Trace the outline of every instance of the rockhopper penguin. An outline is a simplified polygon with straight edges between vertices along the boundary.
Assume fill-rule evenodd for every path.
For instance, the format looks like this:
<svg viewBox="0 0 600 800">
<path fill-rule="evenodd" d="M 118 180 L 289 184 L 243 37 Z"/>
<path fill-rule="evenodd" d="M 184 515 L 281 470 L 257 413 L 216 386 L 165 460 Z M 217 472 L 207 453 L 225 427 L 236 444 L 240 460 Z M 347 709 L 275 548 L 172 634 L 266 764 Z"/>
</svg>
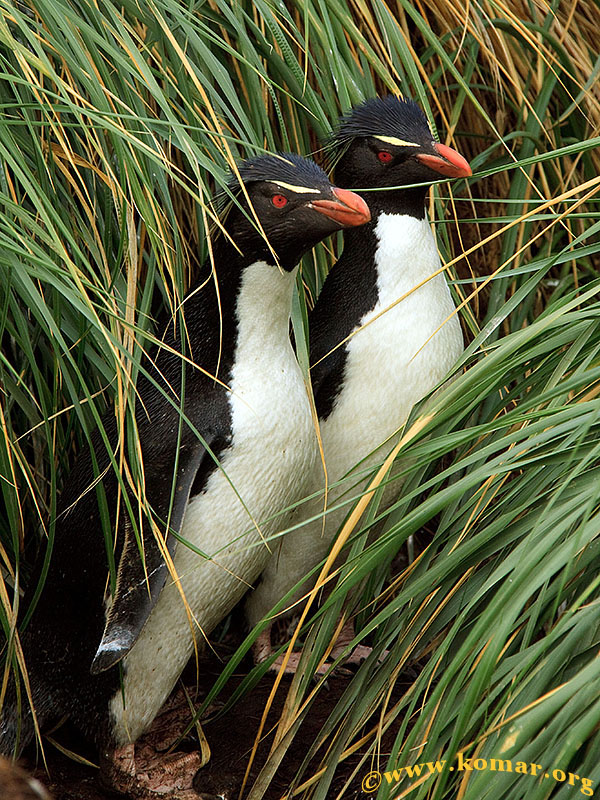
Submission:
<svg viewBox="0 0 600 800">
<path fill-rule="evenodd" d="M 391 96 L 364 102 L 343 118 L 331 142 L 337 158 L 334 177 L 345 186 L 376 190 L 363 193 L 371 212 L 371 222 L 362 228 L 345 232 L 343 253 L 330 272 L 309 319 L 311 376 L 329 482 L 328 506 L 333 507 L 347 490 L 354 497 L 364 488 L 366 478 L 351 478 L 339 487 L 333 487 L 361 461 L 360 471 L 384 458 L 396 442 L 388 440 L 405 422 L 413 406 L 446 376 L 463 351 L 461 326 L 443 273 L 427 281 L 441 267 L 436 245 L 424 208 L 428 186 L 403 187 L 449 177 L 468 177 L 472 171 L 464 158 L 451 148 L 435 142 L 425 116 L 416 103 Z M 324 531 L 321 518 L 283 537 L 258 586 L 247 598 L 247 618 L 252 627 L 324 558 L 350 507 L 346 504 L 326 515 Z M 319 498 L 299 509 L 306 520 L 323 511 L 324 474 L 320 460 L 316 460 L 310 493 L 321 491 Z M 260 661 L 271 653 L 269 630 L 256 642 L 255 657 Z M 312 584 L 307 581 L 288 602 L 292 603 L 308 592 Z M 387 440 L 386 449 L 366 458 Z"/>
<path fill-rule="evenodd" d="M 100 436 L 93 444 L 102 484 L 95 480 L 91 454 L 82 454 L 64 489 L 48 575 L 37 608 L 21 637 L 38 724 L 42 727 L 66 715 L 90 738 L 104 748 L 123 748 L 145 732 L 173 688 L 197 641 L 200 645 L 258 577 L 271 553 L 265 541 L 281 524 L 276 514 L 303 497 L 318 452 L 306 388 L 290 342 L 289 321 L 296 268 L 303 254 L 325 237 L 342 228 L 363 224 L 370 219 L 365 201 L 353 193 L 332 187 L 320 167 L 295 155 L 257 157 L 239 166 L 242 190 L 237 176 L 229 185 L 238 202 L 231 202 L 212 243 L 213 259 L 204 265 L 202 278 L 184 300 L 185 324 L 169 324 L 159 350 L 147 362 L 137 386 L 136 421 L 144 472 L 145 497 L 166 547 L 160 547 L 133 491 L 125 479 L 121 489 Z M 0 720 L 0 752 L 18 752 L 33 737 L 34 727 L 23 687 L 20 713 L 12 684 Z M 97 493 L 101 492 L 116 536 L 117 589 L 114 597 L 106 596 L 108 565 Z M 109 413 L 103 421 L 113 452 L 117 450 L 115 415 Z M 173 553 L 177 585 L 166 568 L 167 552 Z M 22 606 L 28 608 L 43 563 Z M 135 531 L 143 537 L 145 564 L 141 559 Z"/>
</svg>

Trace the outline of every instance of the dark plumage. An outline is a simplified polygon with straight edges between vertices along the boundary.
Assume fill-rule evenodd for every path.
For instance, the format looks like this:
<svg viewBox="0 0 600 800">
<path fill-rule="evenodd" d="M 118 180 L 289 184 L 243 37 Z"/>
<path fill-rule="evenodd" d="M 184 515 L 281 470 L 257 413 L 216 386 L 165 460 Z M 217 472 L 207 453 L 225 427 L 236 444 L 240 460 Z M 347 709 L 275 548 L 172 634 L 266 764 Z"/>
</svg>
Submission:
<svg viewBox="0 0 600 800">
<path fill-rule="evenodd" d="M 316 163 L 296 154 L 279 153 L 260 156 L 249 159 L 239 165 L 238 171 L 243 183 L 249 183 L 259 181 L 267 181 L 280 182 L 312 188 L 328 186 L 329 182 L 324 172 Z M 232 174 L 228 184 L 232 191 L 237 192 L 239 188 L 239 181 L 236 174 Z"/>
<path fill-rule="evenodd" d="M 361 137 L 386 136 L 417 142 L 432 137 L 426 116 L 418 104 L 408 98 L 401 98 L 391 95 L 386 97 L 369 99 L 349 112 L 340 119 L 338 126 L 333 133 L 327 146 L 338 152 L 346 147 L 354 140 Z"/>
</svg>

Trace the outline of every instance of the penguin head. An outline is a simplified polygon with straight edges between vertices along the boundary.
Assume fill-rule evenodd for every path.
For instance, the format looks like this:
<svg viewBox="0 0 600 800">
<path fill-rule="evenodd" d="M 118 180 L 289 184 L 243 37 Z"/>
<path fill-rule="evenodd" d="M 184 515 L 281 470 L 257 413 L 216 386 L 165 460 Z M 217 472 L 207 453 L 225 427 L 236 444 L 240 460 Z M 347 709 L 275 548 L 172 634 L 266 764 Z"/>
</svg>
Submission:
<svg viewBox="0 0 600 800">
<path fill-rule="evenodd" d="M 375 188 L 401 187 L 438 180 L 445 177 L 465 177 L 472 174 L 469 164 L 457 151 L 435 141 L 426 117 L 420 107 L 411 100 L 388 96 L 368 100 L 355 108 L 342 119 L 330 142 L 334 152 L 336 181 L 354 188 Z M 427 187 L 422 187 L 420 194 L 424 200 Z"/>
<path fill-rule="evenodd" d="M 313 162 L 293 154 L 263 155 L 243 162 L 238 168 L 238 174 L 231 178 L 229 187 L 237 202 L 230 205 L 224 224 L 225 230 L 246 258 L 265 260 L 270 263 L 275 261 L 286 270 L 292 270 L 303 255 L 320 241 L 340 229 L 364 224 L 370 220 L 370 212 L 364 200 L 352 192 L 332 186 L 325 173 Z"/>
</svg>

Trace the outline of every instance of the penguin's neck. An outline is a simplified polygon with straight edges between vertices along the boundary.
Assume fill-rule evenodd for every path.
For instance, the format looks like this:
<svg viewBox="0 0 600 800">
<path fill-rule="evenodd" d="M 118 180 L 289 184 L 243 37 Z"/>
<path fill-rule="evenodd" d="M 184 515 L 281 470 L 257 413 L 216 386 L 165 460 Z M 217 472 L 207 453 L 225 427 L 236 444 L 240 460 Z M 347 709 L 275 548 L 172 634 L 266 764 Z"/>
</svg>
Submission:
<svg viewBox="0 0 600 800">
<path fill-rule="evenodd" d="M 342 301 L 344 292 L 352 293 L 355 310 L 355 325 L 378 302 L 382 301 L 382 293 L 392 295 L 397 298 L 430 276 L 439 268 L 439 259 L 434 237 L 421 203 L 421 214 L 407 213 L 404 207 L 375 211 L 370 224 L 345 231 L 343 256 L 333 269 L 328 281 L 337 286 Z"/>
<path fill-rule="evenodd" d="M 428 187 L 422 187 L 406 188 L 399 192 L 395 190 L 385 190 L 360 193 L 369 206 L 373 221 L 381 214 L 389 214 L 401 216 L 409 216 L 421 220 L 425 218 L 425 201 Z"/>
<path fill-rule="evenodd" d="M 392 301 L 416 289 L 419 294 L 421 304 L 426 303 L 431 286 L 444 279 L 442 275 L 431 278 L 439 268 L 440 264 L 436 244 L 429 222 L 426 217 L 419 219 L 411 215 L 381 213 L 377 219 L 374 230 L 376 242 L 375 261 L 376 266 L 378 303 L 387 300 Z"/>
<path fill-rule="evenodd" d="M 275 265 L 259 259 L 244 268 L 236 301 L 235 314 L 237 324 L 236 363 L 240 358 L 249 359 L 255 362 L 269 362 L 275 351 L 291 348 L 289 337 L 289 323 L 293 291 L 297 267 L 290 271 L 286 271 Z"/>
<path fill-rule="evenodd" d="M 287 341 L 293 287 L 297 268 L 289 272 L 260 258 L 250 261 L 221 236 L 215 240 L 212 261 L 206 261 L 196 287 L 191 288 L 185 300 L 186 339 L 191 350 L 191 357 L 206 369 L 212 370 L 218 365 L 223 366 L 238 358 L 240 344 L 246 343 L 260 353 L 261 347 L 270 348 L 271 341 Z"/>
</svg>

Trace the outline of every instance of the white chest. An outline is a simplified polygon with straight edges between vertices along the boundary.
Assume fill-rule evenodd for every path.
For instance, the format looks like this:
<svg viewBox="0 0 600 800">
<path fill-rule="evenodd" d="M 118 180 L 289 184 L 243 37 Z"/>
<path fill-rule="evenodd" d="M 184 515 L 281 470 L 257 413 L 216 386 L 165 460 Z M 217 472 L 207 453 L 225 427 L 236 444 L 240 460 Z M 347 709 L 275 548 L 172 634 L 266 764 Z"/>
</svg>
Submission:
<svg viewBox="0 0 600 800">
<path fill-rule="evenodd" d="M 438 252 L 428 221 L 404 215 L 383 215 L 379 219 L 375 230 L 378 241 L 375 257 L 378 275 L 378 300 L 375 308 L 364 316 L 349 342 L 343 389 L 338 396 L 331 414 L 321 427 L 330 480 L 337 480 L 362 458 L 392 435 L 406 420 L 414 404 L 430 391 L 447 373 L 461 354 L 463 347 L 462 333 L 449 290 L 443 274 L 430 278 L 440 267 Z"/>
<path fill-rule="evenodd" d="M 285 508 L 303 497 L 317 456 L 317 445 L 305 385 L 289 340 L 289 315 L 295 274 L 281 273 L 277 268 L 260 261 L 245 270 L 237 307 L 238 341 L 230 384 L 231 444 L 221 456 L 221 468 L 212 473 L 203 492 L 188 503 L 181 534 L 193 547 L 178 544 L 174 560 L 181 587 L 168 582 L 139 638 L 125 661 L 125 709 L 120 694 L 112 698 L 111 707 L 117 738 L 122 742 L 135 739 L 151 722 L 174 685 L 193 649 L 194 639 L 201 641 L 231 610 L 266 565 L 271 553 L 264 540 L 286 525 Z M 179 589 L 185 594 L 186 609 Z"/>
<path fill-rule="evenodd" d="M 284 539 L 276 558 L 271 559 L 262 582 L 247 600 L 247 616 L 254 625 L 325 556 L 332 539 L 351 506 L 340 501 L 346 492 L 348 501 L 357 496 L 365 471 L 333 488 L 355 465 L 391 437 L 405 422 L 414 404 L 444 378 L 462 352 L 462 333 L 456 316 L 446 321 L 455 310 L 444 275 L 426 280 L 441 267 L 434 239 L 428 223 L 403 215 L 384 215 L 379 218 L 376 228 L 377 238 L 378 303 L 360 322 L 349 341 L 343 386 L 328 417 L 320 423 L 330 488 L 328 498 L 329 506 L 340 506 L 327 514 L 325 532 L 319 515 L 323 508 L 322 496 L 303 506 L 296 517 L 315 518 Z M 319 458 L 314 467 L 312 490 L 318 493 L 323 487 L 323 471 Z M 310 580 L 293 597 L 298 600 L 311 586 Z M 374 459 L 367 459 L 363 467 L 368 467 Z"/>
</svg>

